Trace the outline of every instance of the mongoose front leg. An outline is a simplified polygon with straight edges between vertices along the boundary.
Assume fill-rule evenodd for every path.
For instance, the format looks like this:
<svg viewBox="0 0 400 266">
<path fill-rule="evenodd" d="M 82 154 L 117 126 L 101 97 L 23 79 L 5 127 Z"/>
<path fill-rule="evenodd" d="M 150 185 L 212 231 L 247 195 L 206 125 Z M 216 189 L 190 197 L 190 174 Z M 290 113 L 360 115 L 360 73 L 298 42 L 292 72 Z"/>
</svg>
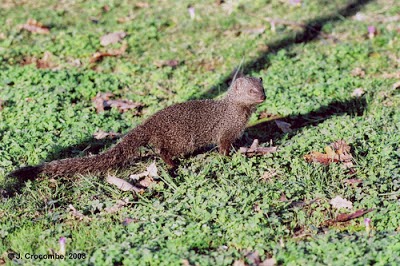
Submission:
<svg viewBox="0 0 400 266">
<path fill-rule="evenodd" d="M 227 138 L 221 138 L 219 144 L 219 153 L 226 156 L 229 155 L 229 150 L 230 152 L 231 144 L 234 142 L 231 139 Z"/>
<path fill-rule="evenodd" d="M 160 155 L 164 162 L 172 168 L 173 168 L 177 165 L 173 162 L 172 158 L 174 156 L 171 156 L 169 152 L 167 150 L 163 149 L 160 151 Z"/>
</svg>

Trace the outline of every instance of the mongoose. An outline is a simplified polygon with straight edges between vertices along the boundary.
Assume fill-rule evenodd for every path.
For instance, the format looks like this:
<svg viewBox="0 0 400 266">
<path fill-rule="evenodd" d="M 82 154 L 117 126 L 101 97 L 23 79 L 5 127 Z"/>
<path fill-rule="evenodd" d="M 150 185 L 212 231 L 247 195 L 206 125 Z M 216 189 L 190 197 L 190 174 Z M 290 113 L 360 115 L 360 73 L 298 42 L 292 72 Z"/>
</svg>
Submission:
<svg viewBox="0 0 400 266">
<path fill-rule="evenodd" d="M 261 78 L 247 77 L 240 77 L 233 82 L 225 97 L 219 100 L 195 100 L 176 104 L 168 107 L 156 113 L 125 135 L 120 142 L 110 149 L 97 155 L 79 158 L 69 158 L 50 162 L 35 166 L 28 166 L 15 171 L 10 175 L 26 179 L 32 179 L 42 174 L 52 176 L 71 176 L 75 174 L 96 173 L 105 172 L 111 168 L 124 165 L 131 159 L 137 156 L 139 147 L 149 144 L 154 147 L 164 161 L 171 167 L 175 166 L 173 158 L 182 155 L 190 153 L 202 147 L 212 144 L 218 144 L 220 154 L 228 155 L 232 143 L 242 135 L 249 118 L 256 106 L 265 100 L 265 94 Z"/>
</svg>

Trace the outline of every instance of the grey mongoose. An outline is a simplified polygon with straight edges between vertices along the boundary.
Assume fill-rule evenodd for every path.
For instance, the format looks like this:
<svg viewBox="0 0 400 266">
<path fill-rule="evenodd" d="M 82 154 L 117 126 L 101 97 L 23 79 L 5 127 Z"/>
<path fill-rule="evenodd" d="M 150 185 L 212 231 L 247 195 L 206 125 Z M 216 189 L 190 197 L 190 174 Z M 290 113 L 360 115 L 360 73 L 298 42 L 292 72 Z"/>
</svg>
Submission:
<svg viewBox="0 0 400 266">
<path fill-rule="evenodd" d="M 233 82 L 225 97 L 219 100 L 194 100 L 176 104 L 168 107 L 156 113 L 125 135 L 120 142 L 108 150 L 100 154 L 86 157 L 61 159 L 35 166 L 29 166 L 21 168 L 11 173 L 12 176 L 29 179 L 35 178 L 39 175 L 58 176 L 71 176 L 75 174 L 96 173 L 102 173 L 112 168 L 123 166 L 138 155 L 138 147 L 149 144 L 154 147 L 164 161 L 171 167 L 175 166 L 173 158 L 182 155 L 190 153 L 202 147 L 212 144 L 218 144 L 220 154 L 228 155 L 232 143 L 242 135 L 251 114 L 257 105 L 263 102 L 266 98 L 261 78 L 247 77 L 240 77 Z"/>
</svg>

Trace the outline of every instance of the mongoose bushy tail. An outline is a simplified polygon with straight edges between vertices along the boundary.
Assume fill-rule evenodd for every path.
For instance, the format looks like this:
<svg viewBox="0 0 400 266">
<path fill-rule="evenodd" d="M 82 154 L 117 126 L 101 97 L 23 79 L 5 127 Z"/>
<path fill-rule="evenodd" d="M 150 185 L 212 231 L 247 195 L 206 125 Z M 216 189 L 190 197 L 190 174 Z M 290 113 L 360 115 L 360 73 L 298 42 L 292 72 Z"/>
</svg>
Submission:
<svg viewBox="0 0 400 266">
<path fill-rule="evenodd" d="M 69 158 L 50 162 L 35 166 L 29 166 L 21 168 L 11 173 L 11 175 L 24 179 L 36 178 L 40 174 L 56 177 L 63 176 L 70 176 L 74 174 L 97 173 L 105 172 L 112 167 L 122 166 L 137 155 L 137 150 L 139 147 L 147 144 L 150 136 L 148 134 L 144 134 L 143 130 L 140 126 L 130 132 L 116 145 L 103 153 L 97 155 L 79 158 Z"/>
<path fill-rule="evenodd" d="M 35 166 L 24 167 L 11 173 L 10 175 L 25 179 L 35 178 L 39 175 L 55 176 L 70 176 L 75 174 L 96 173 L 105 172 L 111 168 L 122 166 L 136 156 L 139 147 L 148 144 L 152 145 L 169 166 L 175 166 L 173 159 L 178 156 L 190 153 L 202 147 L 212 144 L 218 144 L 220 154 L 227 155 L 233 142 L 242 135 L 249 118 L 256 106 L 265 100 L 265 94 L 261 78 L 247 77 L 242 77 L 235 80 L 228 91 L 225 97 L 220 100 L 196 100 L 172 105 L 156 113 L 130 132 L 117 144 L 112 148 L 98 155 L 80 158 L 73 158 L 58 160 Z"/>
</svg>

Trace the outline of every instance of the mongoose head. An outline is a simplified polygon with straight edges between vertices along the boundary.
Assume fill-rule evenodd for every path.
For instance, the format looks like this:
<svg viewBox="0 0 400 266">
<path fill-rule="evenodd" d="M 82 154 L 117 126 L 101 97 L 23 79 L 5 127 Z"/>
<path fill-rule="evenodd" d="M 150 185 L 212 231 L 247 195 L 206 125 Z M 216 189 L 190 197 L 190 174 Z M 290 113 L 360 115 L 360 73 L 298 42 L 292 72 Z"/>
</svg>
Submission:
<svg viewBox="0 0 400 266">
<path fill-rule="evenodd" d="M 251 106 L 259 104 L 263 102 L 266 98 L 264 90 L 262 83 L 262 78 L 248 77 L 241 77 L 236 79 L 228 92 L 228 98 L 236 103 L 238 103 L 241 105 Z"/>
</svg>

